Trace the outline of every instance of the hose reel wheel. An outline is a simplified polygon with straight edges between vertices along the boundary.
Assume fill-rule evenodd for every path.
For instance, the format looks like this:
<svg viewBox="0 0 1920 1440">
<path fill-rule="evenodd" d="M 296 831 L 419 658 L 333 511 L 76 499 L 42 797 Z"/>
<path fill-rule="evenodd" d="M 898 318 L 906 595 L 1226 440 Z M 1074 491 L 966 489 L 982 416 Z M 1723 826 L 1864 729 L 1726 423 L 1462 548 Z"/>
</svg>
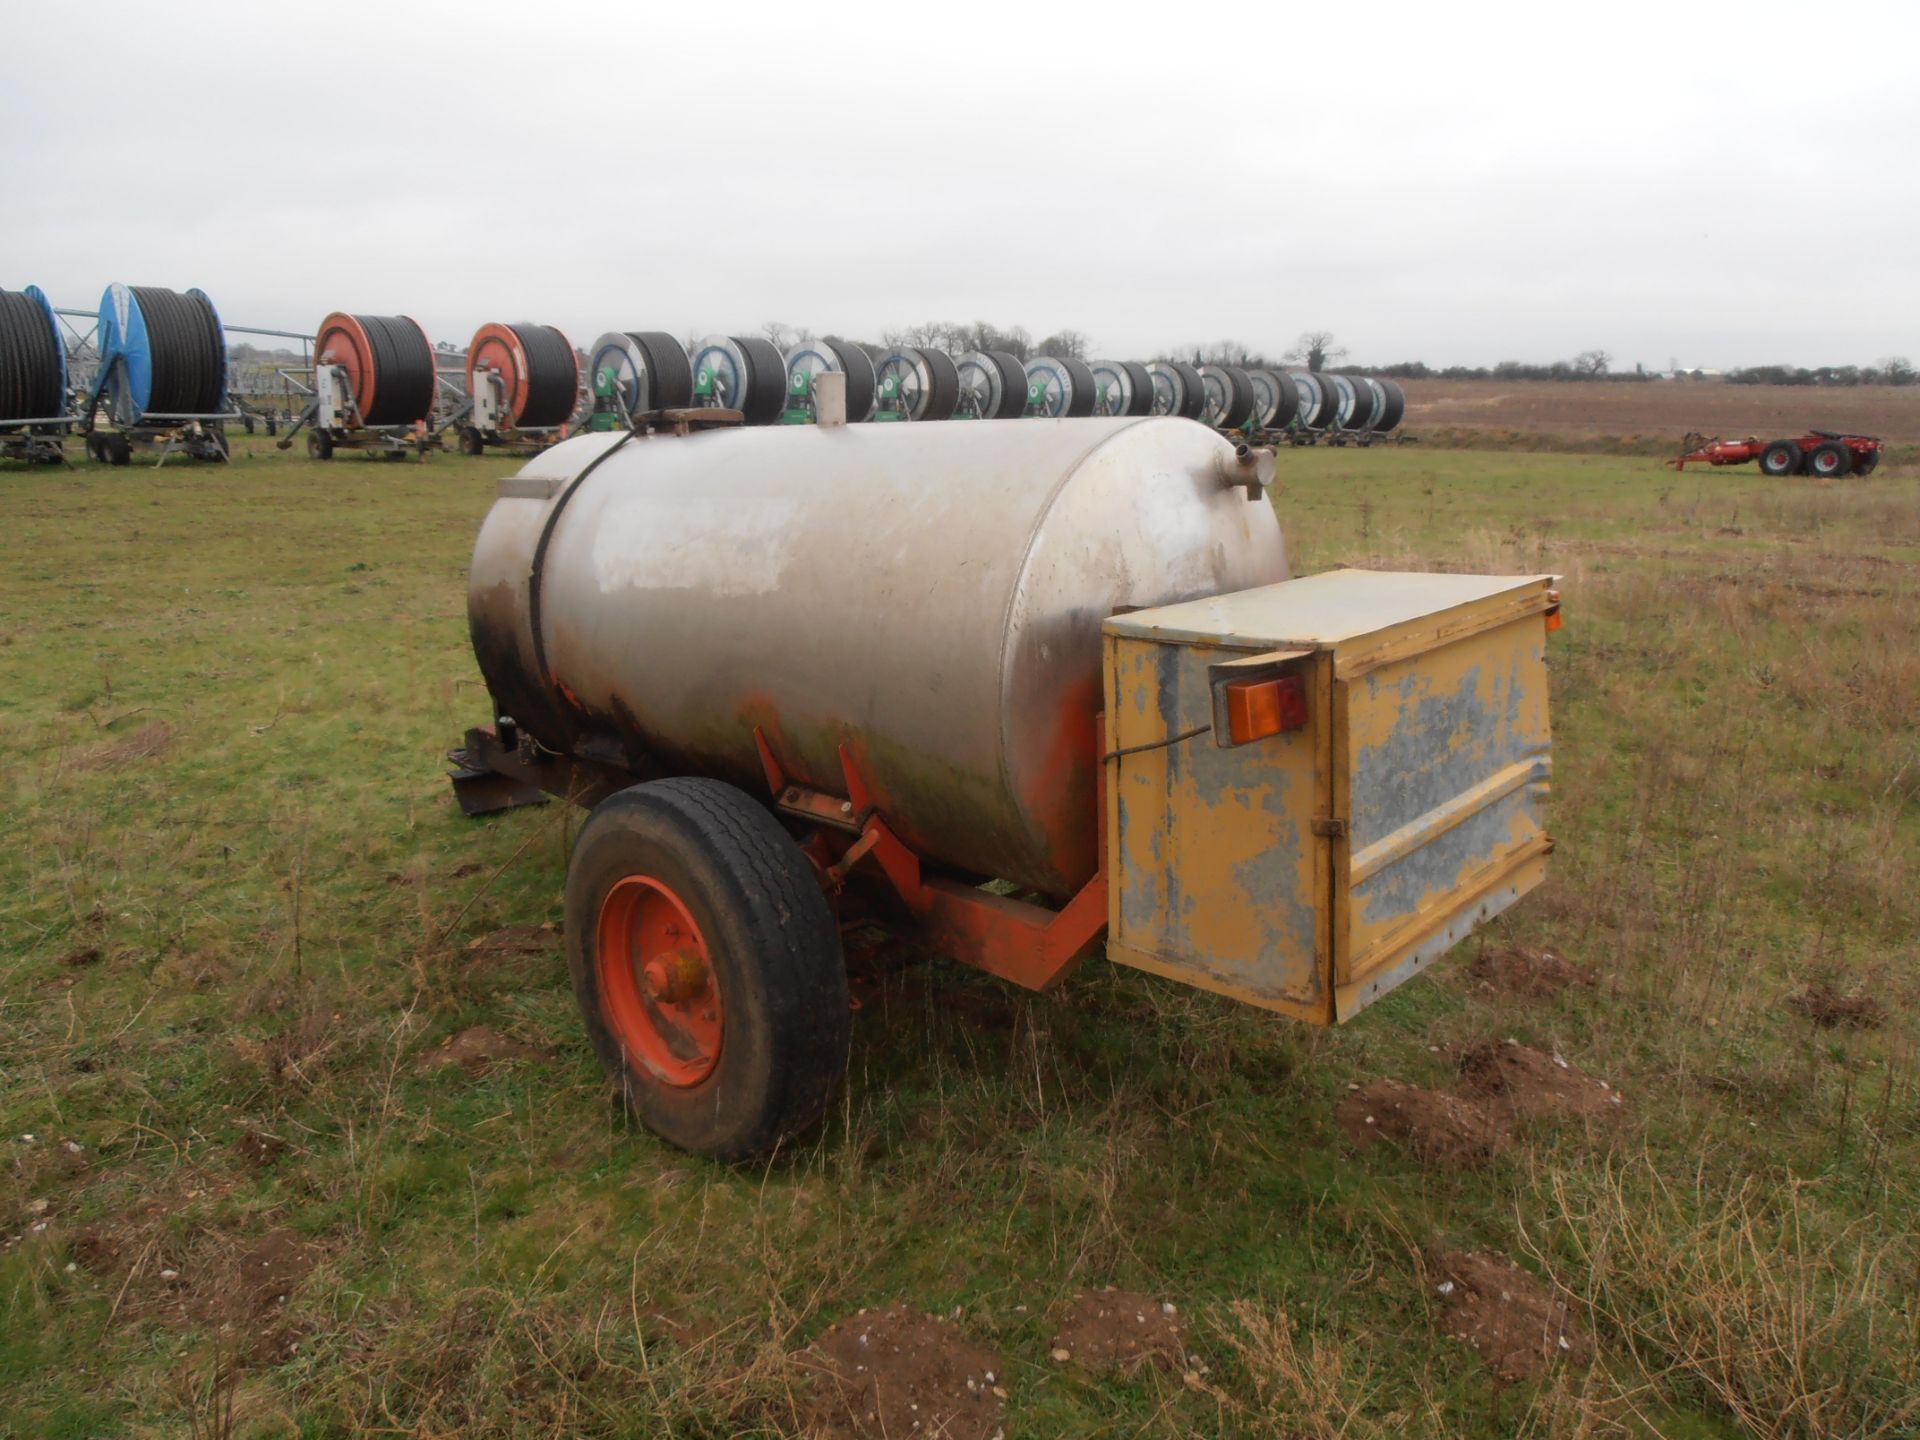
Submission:
<svg viewBox="0 0 1920 1440">
<path fill-rule="evenodd" d="M 1200 373 L 1195 367 L 1181 362 L 1155 362 L 1147 367 L 1154 390 L 1153 414 L 1178 416 L 1182 418 L 1199 419 L 1203 413 L 1205 392 Z"/>
<path fill-rule="evenodd" d="M 223 330 L 211 300 L 200 289 L 178 292 L 159 287 L 134 287 L 117 283 L 109 286 L 102 298 L 97 331 L 102 371 L 111 390 L 110 409 L 118 422 L 132 424 L 149 414 L 168 416 L 211 416 L 224 410 L 227 388 L 227 357 Z"/>
<path fill-rule="evenodd" d="M 1385 413 L 1386 397 L 1384 388 L 1380 381 L 1371 377 L 1364 377 L 1359 383 L 1364 384 L 1370 394 L 1372 403 L 1368 426 L 1369 430 L 1378 430 L 1381 420 Z"/>
<path fill-rule="evenodd" d="M 1200 372 L 1205 399 L 1203 414 L 1206 423 L 1219 429 L 1236 429 L 1245 424 L 1254 409 L 1255 397 L 1250 377 L 1245 369 L 1235 366 L 1205 366 Z"/>
<path fill-rule="evenodd" d="M 1313 372 L 1289 372 L 1296 388 L 1299 402 L 1299 420 L 1303 427 L 1316 430 L 1328 428 L 1333 421 L 1336 393 L 1326 377 Z"/>
<path fill-rule="evenodd" d="M 470 344 L 466 369 L 470 393 L 480 372 L 489 371 L 499 375 L 508 419 L 514 428 L 543 429 L 561 426 L 571 417 L 578 397 L 579 373 L 577 356 L 564 335 L 555 327 L 524 322 L 517 324 L 488 323 L 476 331 Z"/>
<path fill-rule="evenodd" d="M 956 365 L 961 394 L 960 412 L 981 419 L 1017 418 L 1024 414 L 1027 396 L 1027 372 L 1021 361 L 1007 351 L 974 351 L 961 356 Z"/>
<path fill-rule="evenodd" d="M 663 332 L 608 332 L 597 339 L 590 355 L 589 373 L 596 393 L 605 392 L 628 418 L 655 410 L 686 408 L 692 404 L 692 368 L 685 350 L 674 337 Z"/>
<path fill-rule="evenodd" d="M 39 287 L 30 285 L 20 292 L 0 291 L 0 420 L 57 419 L 67 412 L 65 352 L 54 311 Z"/>
<path fill-rule="evenodd" d="M 1084 362 L 1070 357 L 1039 356 L 1029 361 L 1025 367 L 1028 407 L 1032 414 L 1053 418 L 1082 418 L 1093 415 L 1097 396 L 1097 388 L 1091 368 Z"/>
<path fill-rule="evenodd" d="M 777 422 L 785 408 L 787 375 L 784 358 L 771 342 L 759 337 L 712 335 L 700 341 L 692 356 L 695 393 L 718 407 L 739 410 L 746 424 L 759 425 Z"/>
<path fill-rule="evenodd" d="M 1333 379 L 1338 397 L 1337 422 L 1340 429 L 1352 432 L 1363 432 L 1370 429 L 1374 404 L 1374 394 L 1362 377 L 1335 375 Z"/>
<path fill-rule="evenodd" d="M 1297 410 L 1298 399 L 1295 387 L 1283 376 L 1269 369 L 1255 368 L 1247 372 L 1255 397 L 1251 420 L 1258 429 L 1267 430 L 1283 428 Z"/>
<path fill-rule="evenodd" d="M 1394 380 L 1382 379 L 1377 382 L 1383 394 L 1382 407 L 1374 422 L 1375 433 L 1385 434 L 1395 429 L 1403 421 L 1405 410 L 1405 395 L 1401 387 Z"/>
<path fill-rule="evenodd" d="M 314 364 L 335 366 L 343 373 L 362 424 L 371 427 L 411 425 L 430 418 L 437 384 L 434 350 L 422 328 L 411 317 L 367 315 L 333 312 L 321 322 L 314 339 Z"/>
<path fill-rule="evenodd" d="M 1090 366 L 1096 389 L 1095 414 L 1109 416 L 1141 416 L 1153 414 L 1154 392 L 1153 381 L 1147 366 L 1133 361 L 1098 361 Z"/>
<path fill-rule="evenodd" d="M 925 347 L 902 347 L 889 352 L 876 366 L 876 377 L 881 395 L 893 397 L 902 418 L 913 421 L 950 419 L 957 411 L 959 399 L 959 375 L 954 359 L 943 352 Z"/>
<path fill-rule="evenodd" d="M 846 375 L 846 418 L 850 423 L 867 420 L 873 412 L 875 396 L 875 370 L 872 360 L 861 347 L 850 342 L 824 339 L 819 341 L 805 342 L 790 349 L 784 358 L 789 383 L 802 374 L 807 377 L 807 394 L 811 394 L 811 378 L 822 373 L 841 373 Z"/>
</svg>

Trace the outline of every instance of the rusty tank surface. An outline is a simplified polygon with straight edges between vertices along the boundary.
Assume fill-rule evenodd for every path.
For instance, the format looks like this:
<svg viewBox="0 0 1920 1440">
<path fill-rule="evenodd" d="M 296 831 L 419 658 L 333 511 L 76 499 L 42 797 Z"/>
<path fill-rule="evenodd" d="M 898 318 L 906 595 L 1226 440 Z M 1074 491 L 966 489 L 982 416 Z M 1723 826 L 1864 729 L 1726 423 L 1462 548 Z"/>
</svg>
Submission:
<svg viewBox="0 0 1920 1440">
<path fill-rule="evenodd" d="M 738 427 L 670 436 L 582 435 L 536 456 L 502 488 L 477 538 L 469 582 L 469 616 L 476 655 L 496 707 L 542 746 L 635 774 L 707 775 L 764 794 L 766 749 L 794 783 L 837 791 L 850 758 L 900 840 L 932 864 L 969 876 L 999 878 L 1059 900 L 1085 886 L 1099 864 L 1096 718 L 1102 707 L 1102 624 L 1115 614 L 1287 580 L 1286 547 L 1273 506 L 1235 479 L 1235 447 L 1202 426 L 1173 417 L 975 422 L 964 426 Z"/>
</svg>

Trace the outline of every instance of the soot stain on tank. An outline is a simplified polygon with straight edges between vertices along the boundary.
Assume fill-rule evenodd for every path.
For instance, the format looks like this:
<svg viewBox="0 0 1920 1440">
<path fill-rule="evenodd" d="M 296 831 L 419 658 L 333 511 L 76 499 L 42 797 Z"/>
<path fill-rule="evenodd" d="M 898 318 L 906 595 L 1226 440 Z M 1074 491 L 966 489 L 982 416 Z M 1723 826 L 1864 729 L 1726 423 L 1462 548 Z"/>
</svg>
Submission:
<svg viewBox="0 0 1920 1440">
<path fill-rule="evenodd" d="M 521 642 L 525 630 L 520 592 L 511 583 L 503 581 L 469 597 L 469 632 L 476 660 L 497 714 L 510 714 L 532 733 L 551 741 L 559 738 L 564 729 L 555 700 L 529 671 Z"/>
</svg>

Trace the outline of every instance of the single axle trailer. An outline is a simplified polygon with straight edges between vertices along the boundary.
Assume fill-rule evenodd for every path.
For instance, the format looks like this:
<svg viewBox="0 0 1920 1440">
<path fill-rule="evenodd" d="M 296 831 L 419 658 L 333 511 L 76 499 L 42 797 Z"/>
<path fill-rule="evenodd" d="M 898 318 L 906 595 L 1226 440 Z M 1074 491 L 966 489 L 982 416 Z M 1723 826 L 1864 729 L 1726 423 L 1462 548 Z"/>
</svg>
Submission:
<svg viewBox="0 0 1920 1440">
<path fill-rule="evenodd" d="M 1717 467 L 1749 463 L 1757 459 L 1762 473 L 1778 478 L 1804 474 L 1825 478 L 1842 478 L 1852 474 L 1869 475 L 1879 466 L 1885 443 L 1878 437 L 1812 429 L 1797 437 L 1762 441 L 1756 437 L 1734 440 L 1688 435 L 1684 453 L 1668 462 L 1677 470 L 1684 471 L 1686 465 L 1703 463 Z"/>
<path fill-rule="evenodd" d="M 910 929 L 935 951 L 1036 992 L 1058 987 L 1094 953 L 1313 1024 L 1347 1021 L 1541 883 L 1551 846 L 1543 818 L 1551 765 L 1545 645 L 1560 616 L 1554 577 L 1335 571 L 1293 580 L 1275 510 L 1266 497 L 1274 459 L 1187 419 L 1159 416 L 942 426 L 846 424 L 839 374 L 818 375 L 819 424 L 725 425 L 715 410 L 672 412 L 552 447 L 502 483 L 476 543 L 469 588 L 470 630 L 495 717 L 452 750 L 454 792 L 471 814 L 559 797 L 589 810 L 568 862 L 565 927 L 568 961 L 587 1032 L 616 1089 L 646 1125 L 683 1149 L 726 1159 L 766 1153 L 820 1119 L 848 1062 L 851 1017 L 840 922 L 855 915 Z"/>
</svg>

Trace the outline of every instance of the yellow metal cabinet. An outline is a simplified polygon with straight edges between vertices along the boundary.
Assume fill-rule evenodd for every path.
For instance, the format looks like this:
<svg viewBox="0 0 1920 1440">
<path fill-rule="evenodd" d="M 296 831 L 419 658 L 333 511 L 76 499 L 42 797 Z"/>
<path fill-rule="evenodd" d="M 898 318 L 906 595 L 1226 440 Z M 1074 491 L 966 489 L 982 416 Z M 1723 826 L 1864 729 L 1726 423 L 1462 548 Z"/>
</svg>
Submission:
<svg viewBox="0 0 1920 1440">
<path fill-rule="evenodd" d="M 1105 623 L 1110 958 L 1321 1024 L 1346 1019 L 1446 951 L 1477 923 L 1507 908 L 1542 879 L 1550 846 L 1542 815 L 1551 767 L 1545 650 L 1548 614 L 1558 612 L 1552 576 L 1509 577 L 1339 570 L 1303 579 L 1114 617 Z M 1245 697 L 1272 702 L 1271 680 L 1286 688 L 1286 706 L 1247 709 Z M 1283 727 L 1236 744 L 1234 726 L 1271 727 Z"/>
</svg>

